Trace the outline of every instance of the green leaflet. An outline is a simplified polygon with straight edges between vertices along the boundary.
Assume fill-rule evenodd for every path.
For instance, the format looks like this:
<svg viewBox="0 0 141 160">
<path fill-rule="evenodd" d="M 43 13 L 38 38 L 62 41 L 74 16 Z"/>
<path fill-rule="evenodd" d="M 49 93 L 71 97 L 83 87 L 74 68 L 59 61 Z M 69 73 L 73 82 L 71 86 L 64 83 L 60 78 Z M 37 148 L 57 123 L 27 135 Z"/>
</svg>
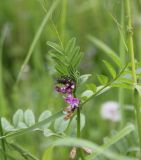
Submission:
<svg viewBox="0 0 141 160">
<path fill-rule="evenodd" d="M 19 125 L 19 123 L 23 122 L 24 118 L 24 114 L 23 110 L 19 109 L 18 109 L 13 116 L 13 125 L 16 127 L 20 126 Z"/>
<path fill-rule="evenodd" d="M 40 122 L 50 117 L 52 114 L 49 110 L 45 110 L 45 111 L 41 113 L 38 119 L 38 122 Z M 48 128 L 51 124 L 52 123 L 48 123 L 39 127 L 42 129 L 48 129 Z"/>
<path fill-rule="evenodd" d="M 84 53 L 80 52 L 80 47 L 76 45 L 76 38 L 71 38 L 73 39 L 70 39 L 64 48 L 58 44 L 51 42 L 47 42 L 48 45 L 53 49 L 54 49 L 55 52 L 54 52 L 50 54 L 56 65 L 56 70 L 60 73 L 58 74 L 65 75 L 69 75 L 76 79 L 78 75 L 77 73 L 77 71 L 78 73 L 77 68 L 82 58 L 83 54 Z"/>
<path fill-rule="evenodd" d="M 114 62 L 115 62 L 120 69 L 121 65 L 120 59 L 116 53 L 108 46 L 104 43 L 93 36 L 89 35 L 88 36 L 88 40 L 95 44 L 95 45 L 106 53 L 113 61 Z"/>
<path fill-rule="evenodd" d="M 4 136 L 0 137 L 0 140 L 10 137 L 14 137 L 17 136 L 27 133 L 34 130 L 35 129 L 39 128 L 44 125 L 49 123 L 59 117 L 63 115 L 63 111 L 59 111 L 61 112 L 57 112 L 57 113 L 53 115 L 48 118 L 45 119 L 40 122 L 36 123 L 33 125 L 27 128 L 16 131 L 8 134 Z"/>
<path fill-rule="evenodd" d="M 90 84 L 86 84 L 86 88 L 89 90 L 91 90 L 95 93 L 97 89 L 97 86 L 93 83 L 88 83 Z"/>
<path fill-rule="evenodd" d="M 61 117 L 57 118 L 54 123 L 54 128 L 55 132 L 59 133 L 63 133 L 67 128 L 69 124 L 70 121 L 69 120 L 65 120 L 63 115 L 62 117 L 61 115 Z"/>
<path fill-rule="evenodd" d="M 98 75 L 97 77 L 99 81 L 102 85 L 107 83 L 108 81 L 108 77 L 104 75 Z"/>
<path fill-rule="evenodd" d="M 141 86 L 140 85 L 136 85 L 135 87 L 138 92 L 138 93 L 141 97 Z"/>
<path fill-rule="evenodd" d="M 113 78 L 117 77 L 116 76 L 116 72 L 110 63 L 104 60 L 103 61 L 104 63 L 112 77 Z"/>
</svg>

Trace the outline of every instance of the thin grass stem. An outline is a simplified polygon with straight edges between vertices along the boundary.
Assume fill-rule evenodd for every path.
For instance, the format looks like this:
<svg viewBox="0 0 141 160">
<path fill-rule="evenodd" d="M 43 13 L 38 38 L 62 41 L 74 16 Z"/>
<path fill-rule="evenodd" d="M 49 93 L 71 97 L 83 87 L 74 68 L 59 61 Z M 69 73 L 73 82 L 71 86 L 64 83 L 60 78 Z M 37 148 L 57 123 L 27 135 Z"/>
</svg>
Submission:
<svg viewBox="0 0 141 160">
<path fill-rule="evenodd" d="M 139 142 L 140 148 L 140 152 L 141 150 L 141 118 L 140 105 L 139 101 L 140 97 L 138 92 L 136 91 L 135 87 L 137 83 L 136 71 L 135 60 L 134 48 L 133 41 L 133 35 L 132 26 L 131 15 L 130 0 L 125 0 L 125 7 L 127 22 L 127 36 L 128 48 L 128 52 L 130 56 L 131 63 L 132 69 L 132 76 L 133 80 L 134 92 L 134 102 L 136 113 L 137 126 L 138 130 Z"/>
<path fill-rule="evenodd" d="M 124 33 L 125 26 L 124 23 L 124 2 L 121 0 L 121 21 L 120 19 L 121 23 L 120 21 L 121 25 L 121 31 L 119 45 L 119 52 L 122 65 L 123 66 L 124 66 L 126 62 L 125 55 L 125 46 L 123 41 Z M 122 118 L 120 126 L 121 129 L 124 125 L 125 123 L 124 103 L 125 99 L 124 101 L 125 97 L 125 92 L 124 88 L 119 88 L 119 103 L 121 112 Z"/>
<path fill-rule="evenodd" d="M 66 21 L 66 15 L 67 11 L 66 13 L 67 9 L 67 0 L 62 0 L 62 7 L 61 20 L 61 37 L 63 44 L 64 42 L 65 29 Z"/>
<path fill-rule="evenodd" d="M 17 85 L 20 79 L 24 69 L 26 65 L 29 61 L 35 48 L 38 41 L 44 28 L 45 28 L 46 24 L 48 21 L 50 17 L 58 5 L 60 1 L 61 0 L 58 0 L 54 1 L 54 2 L 50 8 L 50 9 L 46 14 L 36 34 L 30 46 L 29 50 L 25 59 L 20 69 L 16 83 Z"/>
</svg>

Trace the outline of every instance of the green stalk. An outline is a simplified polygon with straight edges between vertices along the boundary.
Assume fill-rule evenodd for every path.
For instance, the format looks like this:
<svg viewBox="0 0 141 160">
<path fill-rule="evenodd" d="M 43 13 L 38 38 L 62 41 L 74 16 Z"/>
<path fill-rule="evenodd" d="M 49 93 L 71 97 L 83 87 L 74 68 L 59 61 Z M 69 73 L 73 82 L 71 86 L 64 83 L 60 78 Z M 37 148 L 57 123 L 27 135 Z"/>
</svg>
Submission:
<svg viewBox="0 0 141 160">
<path fill-rule="evenodd" d="M 136 111 L 136 115 L 138 130 L 139 138 L 140 152 L 141 150 L 141 117 L 140 110 L 141 112 L 140 103 L 140 95 L 139 97 L 138 92 L 136 89 L 134 93 L 135 93 L 135 103 Z"/>
<path fill-rule="evenodd" d="M 132 70 L 133 86 L 135 87 L 137 83 L 136 72 L 135 60 L 134 55 L 133 37 L 132 27 L 131 20 L 131 15 L 130 4 L 130 0 L 125 0 L 125 8 L 127 20 L 127 33 L 128 47 L 128 51 L 130 56 L 132 69 Z M 140 107 L 139 98 L 140 100 L 139 94 L 135 89 L 134 87 L 134 100 L 135 104 L 136 116 L 137 123 L 138 133 L 139 138 L 140 150 L 141 152 L 141 116 Z"/>
<path fill-rule="evenodd" d="M 121 31 L 119 45 L 119 52 L 122 66 L 124 66 L 126 62 L 125 57 L 125 48 L 123 40 L 124 34 L 124 4 L 123 0 L 121 0 Z M 125 93 L 123 88 L 119 88 L 119 103 L 121 111 L 122 118 L 120 126 L 122 128 L 124 126 L 125 120 L 124 105 L 124 100 L 125 96 L 124 95 Z"/>
<path fill-rule="evenodd" d="M 37 158 L 33 155 L 24 149 L 20 146 L 15 143 L 8 143 L 7 141 L 8 146 L 9 145 L 18 152 L 25 158 L 28 159 L 29 158 L 33 160 L 40 160 Z"/>
<path fill-rule="evenodd" d="M 5 140 L 3 138 L 1 142 L 2 148 L 3 153 L 6 153 Z M 1 121 L 1 116 L 0 118 L 0 136 L 3 136 L 3 131 Z M 7 158 L 6 154 L 3 154 L 3 159 L 6 160 L 7 160 Z"/>
<path fill-rule="evenodd" d="M 7 32 L 7 27 L 5 27 L 2 32 L 0 39 L 0 114 L 5 114 L 7 110 L 5 109 L 7 109 L 6 102 L 4 94 L 3 85 L 3 72 L 2 59 L 3 55 L 2 57 L 3 53 L 3 47 Z"/>
<path fill-rule="evenodd" d="M 80 115 L 81 113 L 80 108 L 80 104 L 79 107 L 77 109 L 77 138 L 80 138 L 81 136 L 81 120 Z M 77 149 L 78 153 L 78 158 L 81 157 L 82 157 L 83 160 L 83 156 L 81 151 L 80 148 Z M 75 88 L 73 95 L 74 93 L 74 97 L 76 97 L 76 93 L 75 95 L 76 90 Z"/>
<path fill-rule="evenodd" d="M 81 123 L 80 125 L 81 121 L 80 123 L 80 108 L 78 106 L 77 111 L 77 138 L 80 138 L 81 134 L 80 127 Z"/>
<path fill-rule="evenodd" d="M 66 22 L 66 18 L 67 4 L 67 0 L 62 0 L 62 7 L 61 20 L 61 37 L 63 44 L 64 42 L 65 28 Z"/>
<path fill-rule="evenodd" d="M 130 55 L 132 70 L 132 76 L 134 85 L 136 85 L 137 81 L 136 76 L 136 70 L 135 63 L 134 52 L 133 37 L 132 25 L 131 18 L 130 2 L 130 0 L 125 0 L 125 8 L 127 20 L 127 38 L 128 52 Z"/>
</svg>

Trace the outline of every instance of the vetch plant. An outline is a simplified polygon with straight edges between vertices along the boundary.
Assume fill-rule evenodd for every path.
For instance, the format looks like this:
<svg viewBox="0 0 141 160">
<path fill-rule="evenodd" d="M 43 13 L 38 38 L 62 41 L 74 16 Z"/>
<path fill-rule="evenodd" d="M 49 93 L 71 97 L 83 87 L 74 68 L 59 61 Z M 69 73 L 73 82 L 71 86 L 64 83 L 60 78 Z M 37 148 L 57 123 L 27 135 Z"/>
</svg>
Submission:
<svg viewBox="0 0 141 160">
<path fill-rule="evenodd" d="M 14 149 L 24 159 L 38 160 L 38 158 L 14 142 L 14 138 L 29 132 L 36 132 L 41 133 L 40 136 L 44 135 L 44 138 L 50 138 L 51 142 L 47 147 L 67 146 L 71 147 L 68 157 L 80 160 L 90 160 L 99 158 L 100 156 L 104 159 L 125 160 L 136 160 L 139 156 L 132 156 L 133 148 L 125 147 L 125 154 L 119 154 L 111 149 L 120 145 L 120 148 L 125 141 L 125 145 L 130 146 L 126 140 L 127 136 L 131 136 L 130 141 L 135 136 L 129 133 L 136 133 L 136 129 L 138 132 L 139 142 L 137 139 L 137 150 L 136 152 L 140 154 L 139 147 L 141 148 L 141 125 L 140 98 L 141 94 L 140 75 L 139 70 L 141 66 L 139 62 L 135 63 L 131 21 L 130 4 L 130 0 L 125 0 L 124 3 L 126 13 L 122 14 L 127 20 L 127 30 L 124 37 L 122 37 L 130 58 L 130 62 L 121 63 L 120 58 L 112 49 L 92 35 L 87 35 L 87 40 L 101 49 L 112 61 L 112 63 L 106 60 L 102 61 L 105 68 L 108 74 L 96 74 L 97 81 L 89 83 L 89 79 L 94 75 L 88 74 L 81 75 L 79 68 L 79 64 L 81 63 L 84 54 L 77 44 L 76 38 L 72 38 L 64 43 L 64 35 L 63 30 L 60 38 L 58 33 L 59 43 L 52 42 L 48 41 L 47 44 L 51 50 L 48 52 L 54 63 L 56 72 L 54 76 L 57 77 L 54 87 L 53 93 L 57 92 L 57 95 L 61 95 L 64 103 L 62 105 L 60 111 L 54 114 L 50 111 L 46 110 L 37 117 L 35 116 L 33 111 L 29 109 L 26 110 L 18 109 L 13 116 L 11 122 L 4 117 L 0 117 L 0 137 L 1 145 L 0 150 L 3 155 L 3 159 L 7 160 L 7 158 L 16 159 L 6 151 L 10 148 Z M 99 95 L 103 94 L 113 88 L 122 88 L 126 89 L 130 92 L 133 92 L 134 104 L 136 112 L 137 127 L 133 124 L 125 124 L 119 132 L 113 132 L 112 137 L 107 137 L 102 146 L 96 144 L 96 143 L 89 140 L 84 140 L 82 136 L 83 129 L 87 130 L 86 122 L 87 118 L 85 115 L 89 106 L 86 107 L 87 102 L 94 98 L 97 100 Z M 110 120 L 114 122 L 123 121 L 123 118 L 118 111 L 118 103 L 108 102 L 102 106 L 102 114 L 103 118 Z M 18 83 L 20 79 L 20 76 L 30 57 L 44 27 L 49 17 L 58 5 L 59 1 L 55 1 L 53 5 L 45 17 L 35 37 L 25 60 L 21 68 L 18 78 Z M 64 28 L 64 21 L 62 18 L 62 28 Z M 66 2 L 64 1 L 64 6 L 66 6 Z M 86 108 L 85 112 L 82 108 Z M 11 137 L 12 141 L 8 141 Z M 126 37 L 127 39 L 127 45 L 126 42 Z M 63 11 L 65 12 L 65 7 Z"/>
<path fill-rule="evenodd" d="M 63 48 L 59 45 L 52 42 L 48 42 L 48 45 L 52 47 L 56 52 L 51 52 L 51 55 L 55 62 L 56 66 L 56 70 L 58 75 L 57 82 L 55 86 L 55 91 L 61 94 L 64 101 L 66 105 L 61 111 L 53 115 L 50 111 L 44 111 L 39 117 L 37 122 L 33 113 L 30 109 L 25 111 L 19 110 L 14 114 L 13 119 L 13 124 L 3 117 L 1 119 L 2 126 L 4 133 L 4 135 L 0 137 L 1 140 L 5 140 L 5 143 L 7 143 L 13 147 L 21 154 L 23 154 L 24 149 L 19 150 L 19 145 L 14 146 L 6 141 L 6 138 L 11 137 L 17 136 L 26 133 L 30 131 L 41 131 L 45 137 L 55 136 L 62 141 L 55 141 L 52 145 L 62 144 L 70 140 L 64 138 L 68 136 L 74 137 L 75 136 L 81 141 L 75 141 L 79 144 L 73 143 L 69 145 L 73 147 L 70 153 L 70 158 L 79 158 L 84 159 L 84 153 L 91 154 L 90 159 L 95 156 L 100 154 L 104 154 L 104 156 L 111 158 L 118 159 L 119 157 L 115 154 L 104 152 L 102 152 L 114 143 L 122 138 L 127 135 L 134 130 L 134 125 L 128 125 L 111 140 L 107 144 L 104 144 L 103 149 L 96 146 L 88 142 L 84 143 L 80 139 L 82 130 L 85 125 L 85 116 L 81 113 L 83 105 L 94 97 L 95 97 L 107 91 L 111 88 L 116 87 L 121 87 L 130 88 L 131 83 L 130 79 L 126 79 L 125 76 L 129 70 L 128 66 L 131 64 L 124 66 L 118 74 L 117 74 L 114 68 L 106 60 L 104 63 L 108 70 L 111 75 L 111 82 L 108 77 L 104 75 L 97 75 L 100 84 L 101 85 L 97 86 L 93 83 L 87 83 L 85 89 L 81 94 L 77 90 L 77 86 L 84 85 L 90 76 L 90 74 L 82 75 L 78 72 L 77 68 L 83 54 L 80 52 L 80 48 L 76 46 L 76 38 L 71 38 L 73 39 L 69 40 L 65 48 Z M 32 156 L 27 151 L 26 158 L 37 159 L 36 157 Z M 54 129 L 50 128 L 54 119 Z M 124 159 L 126 157 L 120 157 L 120 159 Z M 126 85 L 127 81 L 130 85 Z"/>
</svg>

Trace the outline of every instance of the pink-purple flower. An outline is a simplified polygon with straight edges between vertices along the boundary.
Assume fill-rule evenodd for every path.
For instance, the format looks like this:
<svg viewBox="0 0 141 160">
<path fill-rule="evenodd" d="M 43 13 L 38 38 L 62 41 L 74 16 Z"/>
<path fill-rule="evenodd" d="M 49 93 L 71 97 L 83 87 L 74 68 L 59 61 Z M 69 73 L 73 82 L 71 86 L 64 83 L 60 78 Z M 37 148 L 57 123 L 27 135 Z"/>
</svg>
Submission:
<svg viewBox="0 0 141 160">
<path fill-rule="evenodd" d="M 64 94 L 72 94 L 72 93 L 75 88 L 75 84 L 74 79 L 73 81 L 70 77 L 66 76 L 63 76 L 65 77 L 62 77 L 59 79 L 57 81 L 59 85 L 58 84 L 55 88 L 56 91 Z"/>
<path fill-rule="evenodd" d="M 66 108 L 65 107 L 65 111 L 64 109 L 66 115 L 65 118 L 66 120 L 71 118 L 73 114 L 73 113 L 75 110 L 76 109 L 79 107 L 80 100 L 77 98 L 73 96 L 73 93 L 75 89 L 76 85 L 75 81 L 68 76 L 62 76 L 61 78 L 57 80 L 58 84 L 55 88 L 55 89 L 57 92 L 62 93 L 66 95 L 64 98 L 65 102 L 66 102 L 70 105 Z"/>
<path fill-rule="evenodd" d="M 66 102 L 71 105 L 73 109 L 77 108 L 80 102 L 78 98 L 74 98 L 73 95 L 69 94 L 65 99 Z"/>
</svg>

